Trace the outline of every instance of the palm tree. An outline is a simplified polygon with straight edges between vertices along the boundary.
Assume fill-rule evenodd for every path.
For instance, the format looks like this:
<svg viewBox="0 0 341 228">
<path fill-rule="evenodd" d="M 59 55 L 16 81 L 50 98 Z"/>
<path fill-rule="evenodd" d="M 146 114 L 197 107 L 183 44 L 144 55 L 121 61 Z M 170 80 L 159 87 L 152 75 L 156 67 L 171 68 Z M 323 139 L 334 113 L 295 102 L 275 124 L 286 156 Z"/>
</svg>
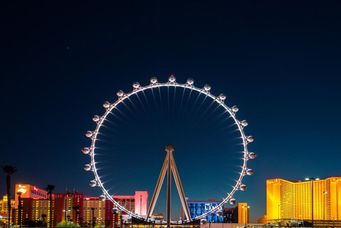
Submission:
<svg viewBox="0 0 341 228">
<path fill-rule="evenodd" d="M 55 186 L 53 185 L 47 185 L 46 190 L 48 192 L 49 196 L 49 227 L 52 227 L 52 194 L 55 188 Z"/>
<path fill-rule="evenodd" d="M 11 196 L 10 192 L 11 184 L 11 175 L 15 173 L 17 171 L 16 167 L 15 167 L 11 165 L 6 165 L 2 166 L 3 171 L 6 175 L 6 188 L 8 208 L 8 227 L 10 227 L 11 219 Z"/>
</svg>

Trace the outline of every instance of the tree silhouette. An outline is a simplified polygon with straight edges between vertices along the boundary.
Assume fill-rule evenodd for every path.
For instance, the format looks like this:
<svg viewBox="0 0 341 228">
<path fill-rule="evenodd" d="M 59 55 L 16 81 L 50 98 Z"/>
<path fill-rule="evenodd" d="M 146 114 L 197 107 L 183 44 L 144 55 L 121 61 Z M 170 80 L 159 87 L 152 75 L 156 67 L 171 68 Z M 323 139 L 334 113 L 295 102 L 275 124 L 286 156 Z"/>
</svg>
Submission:
<svg viewBox="0 0 341 228">
<path fill-rule="evenodd" d="M 11 176 L 17 171 L 16 167 L 15 167 L 11 165 L 6 165 L 2 166 L 2 167 L 4 174 L 5 172 L 6 178 L 6 189 L 8 210 L 8 227 L 10 227 L 11 221 L 11 195 L 10 191 L 11 185 Z"/>
</svg>

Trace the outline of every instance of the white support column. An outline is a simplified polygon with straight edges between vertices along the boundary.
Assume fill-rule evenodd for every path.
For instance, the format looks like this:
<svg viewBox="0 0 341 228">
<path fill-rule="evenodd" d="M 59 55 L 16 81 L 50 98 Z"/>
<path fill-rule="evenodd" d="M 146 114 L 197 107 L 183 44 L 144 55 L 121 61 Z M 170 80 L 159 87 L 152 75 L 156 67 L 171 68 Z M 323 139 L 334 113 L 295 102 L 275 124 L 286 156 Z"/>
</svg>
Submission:
<svg viewBox="0 0 341 228">
<path fill-rule="evenodd" d="M 182 206 L 184 212 L 186 217 L 187 221 L 191 220 L 190 214 L 184 192 L 179 173 L 177 169 L 175 161 L 172 153 L 174 149 L 172 145 L 168 145 L 167 147 L 166 145 L 166 157 L 163 164 L 159 177 L 157 181 L 150 205 L 148 209 L 147 218 L 147 219 L 150 218 L 153 213 L 157 200 L 165 178 L 167 171 L 168 173 L 168 178 L 167 183 L 168 181 L 167 192 L 167 221 L 170 222 L 170 202 L 171 176 L 173 176 L 177 189 Z"/>
</svg>

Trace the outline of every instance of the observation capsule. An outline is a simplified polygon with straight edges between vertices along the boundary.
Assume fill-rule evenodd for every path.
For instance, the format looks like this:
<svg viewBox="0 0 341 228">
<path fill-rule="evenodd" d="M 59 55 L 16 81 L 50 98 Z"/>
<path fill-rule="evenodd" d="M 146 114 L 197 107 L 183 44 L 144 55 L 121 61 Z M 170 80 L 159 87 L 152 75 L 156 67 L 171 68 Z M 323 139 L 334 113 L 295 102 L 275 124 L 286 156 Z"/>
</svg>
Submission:
<svg viewBox="0 0 341 228">
<path fill-rule="evenodd" d="M 87 131 L 85 135 L 87 136 L 85 137 L 91 138 L 93 136 L 93 132 L 91 131 Z"/>
<path fill-rule="evenodd" d="M 112 208 L 112 212 L 115 214 L 117 214 L 119 210 L 117 209 L 119 208 L 116 207 Z"/>
<path fill-rule="evenodd" d="M 209 92 L 211 90 L 211 86 L 207 84 L 204 85 L 204 90 L 205 92 Z"/>
<path fill-rule="evenodd" d="M 167 80 L 171 83 L 173 83 L 177 80 L 176 79 L 174 75 L 170 75 L 169 79 Z"/>
<path fill-rule="evenodd" d="M 190 78 L 188 79 L 187 80 L 186 84 L 190 86 L 192 86 L 194 84 L 194 80 Z"/>
<path fill-rule="evenodd" d="M 84 167 L 85 172 L 86 171 L 90 171 L 91 169 L 91 165 L 89 164 L 85 164 Z"/>
<path fill-rule="evenodd" d="M 249 159 L 255 159 L 256 157 L 256 153 L 252 152 L 249 152 L 248 155 Z"/>
<path fill-rule="evenodd" d="M 150 83 L 154 85 L 154 83 L 155 85 L 158 81 L 156 77 L 152 77 L 150 80 Z"/>
<path fill-rule="evenodd" d="M 109 108 L 111 104 L 109 103 L 111 102 L 106 101 L 103 103 L 103 107 L 107 109 Z"/>
<path fill-rule="evenodd" d="M 230 206 L 231 205 L 235 205 L 236 201 L 236 199 L 235 198 L 231 198 L 229 201 Z"/>
<path fill-rule="evenodd" d="M 89 154 L 90 150 L 88 147 L 85 147 L 81 149 L 81 152 L 84 154 Z"/>
<path fill-rule="evenodd" d="M 251 169 L 249 168 L 246 170 L 246 174 L 249 175 L 249 176 L 254 174 L 254 171 Z"/>
<path fill-rule="evenodd" d="M 221 93 L 218 98 L 222 101 L 225 101 L 226 100 L 226 96 L 225 95 Z"/>
<path fill-rule="evenodd" d="M 92 187 L 96 187 L 97 183 L 97 181 L 95 180 L 91 180 L 89 184 L 91 188 Z"/>
<path fill-rule="evenodd" d="M 235 105 L 231 108 L 232 112 L 237 113 L 239 110 L 239 108 Z"/>
<path fill-rule="evenodd" d="M 241 122 L 240 120 L 240 124 L 244 127 L 248 126 L 248 122 L 246 120 L 242 120 Z"/>
<path fill-rule="evenodd" d="M 246 191 L 246 187 L 247 188 L 245 184 L 241 184 L 239 188 L 241 191 Z"/>
<path fill-rule="evenodd" d="M 133 85 L 133 89 L 135 89 L 135 90 L 140 88 L 140 84 L 138 82 L 134 82 L 136 83 L 133 83 L 132 87 Z"/>
<path fill-rule="evenodd" d="M 246 138 L 248 143 L 252 143 L 254 140 L 253 136 L 247 136 L 247 138 Z"/>
<path fill-rule="evenodd" d="M 100 120 L 100 117 L 97 115 L 93 115 L 95 116 L 91 119 L 96 123 Z"/>
<path fill-rule="evenodd" d="M 124 92 L 121 90 L 120 90 L 115 94 L 120 98 L 124 96 Z"/>
</svg>

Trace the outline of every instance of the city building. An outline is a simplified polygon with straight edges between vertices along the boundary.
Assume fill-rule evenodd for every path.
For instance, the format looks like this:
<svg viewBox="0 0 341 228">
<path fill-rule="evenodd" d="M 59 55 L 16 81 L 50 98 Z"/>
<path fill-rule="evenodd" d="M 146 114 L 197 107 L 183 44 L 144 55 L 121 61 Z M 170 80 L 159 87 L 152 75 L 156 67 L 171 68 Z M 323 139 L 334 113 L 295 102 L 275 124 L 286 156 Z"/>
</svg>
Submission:
<svg viewBox="0 0 341 228">
<path fill-rule="evenodd" d="M 85 197 L 83 205 L 83 222 L 86 224 L 91 224 L 94 222 L 97 224 L 102 224 L 108 227 L 121 227 L 122 219 L 129 220 L 128 216 L 116 209 L 111 201 L 107 200 L 103 200 L 98 197 Z M 136 191 L 134 195 L 117 195 L 113 196 L 113 199 L 126 208 L 126 209 L 142 216 L 146 216 L 147 212 L 148 200 L 148 191 Z"/>
<path fill-rule="evenodd" d="M 141 216 L 146 216 L 147 214 L 148 200 L 148 192 L 146 191 L 135 191 L 135 194 L 133 195 L 117 195 L 113 196 L 114 200 L 118 202 L 118 203 L 126 208 L 130 211 L 132 211 L 137 214 Z"/>
<path fill-rule="evenodd" d="M 2 199 L 0 201 L 0 224 L 7 224 L 8 208 L 8 200 L 7 195 L 3 195 Z M 15 200 L 12 199 L 11 202 L 11 208 L 14 208 L 15 206 Z"/>
<path fill-rule="evenodd" d="M 249 222 L 249 215 L 250 207 L 247 203 L 241 202 L 243 203 L 238 203 L 238 207 L 237 205 L 238 211 L 238 224 L 248 224 Z"/>
<path fill-rule="evenodd" d="M 45 190 L 29 184 L 16 184 L 15 187 L 16 196 L 12 203 L 12 220 L 14 224 L 33 225 L 37 226 L 46 225 L 51 221 L 53 227 L 54 226 L 63 221 L 69 221 L 83 225 L 103 225 L 106 227 L 121 227 L 123 218 L 125 219 L 129 219 L 127 215 L 118 211 L 110 200 L 104 200 L 99 197 L 87 197 L 83 194 L 78 192 L 52 193 L 52 217 L 50 220 L 50 203 L 48 194 Z M 136 191 L 134 195 L 115 195 L 113 197 L 117 202 L 131 211 L 142 216 L 147 216 L 148 198 L 148 191 Z M 0 217 L 5 224 L 7 216 L 7 198 L 5 195 L 0 202 Z M 20 196 L 21 207 L 19 207 L 19 194 Z"/>
<path fill-rule="evenodd" d="M 112 211 L 106 211 L 106 205 L 108 205 L 108 203 L 106 203 L 106 200 L 103 200 L 98 197 L 86 197 L 84 198 L 83 209 L 83 223 L 90 225 L 93 224 L 101 224 L 101 225 L 105 224 L 106 218 L 106 213 L 108 213 L 112 214 Z M 112 215 L 111 217 L 110 215 L 109 220 L 112 219 Z"/>
<path fill-rule="evenodd" d="M 42 199 L 46 199 L 48 198 L 48 194 L 46 190 L 39 188 L 33 185 L 27 184 L 16 184 L 15 187 L 15 208 L 19 207 L 18 206 L 18 192 L 21 192 L 21 196 L 22 200 L 23 198 Z"/>
<path fill-rule="evenodd" d="M 190 213 L 191 218 L 194 218 L 200 215 L 209 211 L 214 207 L 221 203 L 214 199 L 210 199 L 208 200 L 187 200 L 187 202 Z M 207 222 L 214 223 L 220 223 L 224 222 L 223 210 L 224 210 L 222 207 L 221 209 L 214 213 L 209 214 L 205 219 Z M 181 217 L 184 218 L 184 214 L 182 209 L 181 212 Z"/>
<path fill-rule="evenodd" d="M 73 192 L 59 193 L 53 194 L 53 205 L 54 203 L 53 212 L 54 218 L 55 224 L 56 224 L 62 221 L 71 221 L 75 223 L 79 224 L 83 222 L 83 208 L 84 198 L 85 198 L 84 194 L 75 191 Z"/>
<path fill-rule="evenodd" d="M 224 218 L 224 222 L 227 223 L 238 223 L 238 208 L 237 206 L 235 207 L 227 208 L 229 207 L 224 208 L 224 212 L 223 214 Z"/>
<path fill-rule="evenodd" d="M 49 217 L 49 201 L 46 199 L 23 198 L 21 201 L 21 216 L 18 215 L 19 211 L 16 207 L 15 212 L 13 216 L 13 220 L 15 224 L 19 224 L 19 219 L 21 220 L 21 224 L 25 225 L 35 223 L 47 224 L 50 218 Z"/>
<path fill-rule="evenodd" d="M 272 222 L 282 220 L 302 220 L 312 222 L 324 220 L 335 221 L 341 220 L 341 177 L 331 177 L 324 179 L 307 179 L 303 181 L 291 181 L 278 178 L 276 179 L 270 179 L 266 181 L 266 211 L 267 221 Z"/>
</svg>

